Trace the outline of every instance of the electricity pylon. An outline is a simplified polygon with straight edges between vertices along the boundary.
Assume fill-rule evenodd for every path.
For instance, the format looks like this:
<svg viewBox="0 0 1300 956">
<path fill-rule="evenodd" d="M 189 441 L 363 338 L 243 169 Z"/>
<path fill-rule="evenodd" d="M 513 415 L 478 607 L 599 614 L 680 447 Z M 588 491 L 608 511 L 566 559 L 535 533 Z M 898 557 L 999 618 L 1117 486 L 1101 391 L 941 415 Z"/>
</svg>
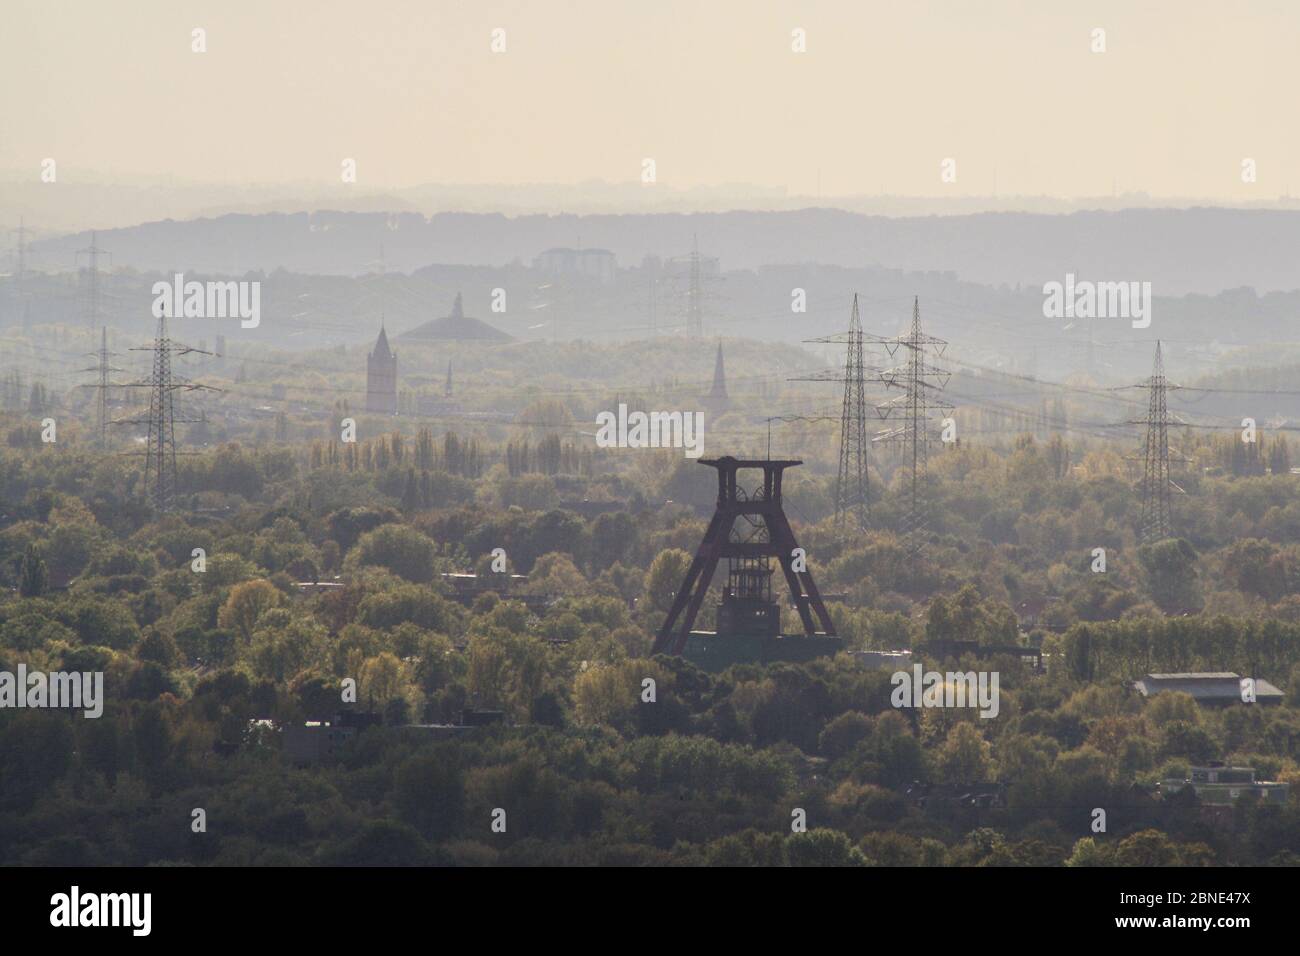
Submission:
<svg viewBox="0 0 1300 956">
<path fill-rule="evenodd" d="M 1184 492 L 1171 478 L 1170 469 L 1171 456 L 1168 437 L 1170 418 L 1167 407 L 1167 390 L 1180 388 L 1168 382 L 1165 376 L 1161 344 L 1158 340 L 1152 374 L 1146 382 L 1136 387 L 1149 389 L 1148 413 L 1146 419 L 1129 422 L 1147 426 L 1142 458 L 1144 469 L 1141 488 L 1142 508 L 1139 529 L 1139 541 L 1144 545 L 1172 537 L 1171 490 Z M 1187 460 L 1175 453 L 1171 459 L 1179 461 Z"/>
<path fill-rule="evenodd" d="M 21 217 L 19 227 L 13 231 L 17 238 L 17 244 L 13 252 L 14 268 L 12 275 L 14 293 L 13 297 L 16 307 L 22 311 L 22 327 L 25 335 L 29 330 L 29 302 L 26 295 L 26 242 L 28 231 L 25 226 L 25 219 Z"/>
<path fill-rule="evenodd" d="M 684 256 L 676 257 L 670 261 L 676 264 L 685 263 L 685 271 L 687 286 L 684 297 L 685 324 L 686 336 L 697 338 L 703 337 L 705 304 L 711 293 L 708 287 L 718 281 L 718 276 L 705 274 L 705 259 L 699 251 L 697 236 L 693 236 L 691 252 Z"/>
<path fill-rule="evenodd" d="M 149 427 L 146 448 L 145 481 L 146 492 L 156 512 L 161 514 L 172 510 L 177 483 L 176 448 L 174 434 L 174 422 L 195 422 L 201 419 L 175 418 L 174 393 L 178 390 L 218 390 L 175 377 L 172 371 L 172 356 L 194 353 L 209 355 L 213 353 L 172 342 L 168 336 L 165 316 L 159 316 L 154 345 L 131 350 L 153 352 L 150 377 L 145 381 L 130 383 L 129 387 L 143 387 L 151 390 L 148 418 L 114 422 L 114 424 L 145 424 Z"/>
<path fill-rule="evenodd" d="M 88 353 L 99 359 L 96 366 L 81 369 L 82 372 L 96 372 L 99 378 L 96 383 L 82 386 L 97 389 L 97 401 L 96 427 L 99 435 L 98 442 L 100 449 L 108 446 L 107 427 L 110 423 L 108 416 L 108 392 L 111 387 L 115 387 L 117 383 L 110 383 L 108 375 L 112 372 L 122 372 L 121 368 L 109 365 L 109 357 L 118 354 L 107 350 L 106 327 L 101 327 L 101 345 L 99 351 Z"/>
<path fill-rule="evenodd" d="M 840 423 L 839 463 L 835 493 L 834 525 L 837 531 L 866 531 L 869 520 L 869 443 L 867 439 L 865 385 L 869 371 L 874 382 L 880 369 L 866 366 L 864 360 L 864 342 L 868 337 L 862 328 L 857 294 L 854 294 L 850 324 L 847 332 L 805 341 L 809 343 L 846 345 L 846 355 L 843 373 L 828 371 L 791 380 L 802 381 L 843 381 L 844 385 Z M 880 342 L 885 340 L 870 335 L 871 342 Z"/>
<path fill-rule="evenodd" d="M 699 338 L 703 336 L 702 313 L 703 292 L 701 280 L 701 264 L 697 238 L 693 238 L 692 251 L 689 258 L 689 283 L 687 300 L 688 322 L 688 335 Z"/>
<path fill-rule="evenodd" d="M 99 322 L 100 297 L 99 278 L 99 256 L 109 256 L 111 262 L 111 254 L 97 245 L 97 233 L 92 231 L 90 247 L 76 251 L 77 256 L 86 255 L 88 261 L 86 276 L 87 283 L 86 318 L 88 327 L 92 330 Z"/>
<path fill-rule="evenodd" d="M 884 347 L 891 356 L 901 349 L 907 349 L 907 364 L 883 371 L 882 378 L 886 386 L 903 389 L 903 395 L 876 408 L 881 418 L 898 420 L 900 424 L 873 439 L 885 443 L 901 443 L 904 447 L 905 489 L 907 503 L 901 526 L 906 552 L 914 581 L 925 543 L 925 533 L 930 523 L 931 504 L 928 485 L 928 447 L 938 439 L 934 434 L 935 412 L 950 413 L 953 407 L 940 396 L 952 372 L 929 363 L 927 356 L 930 348 L 941 356 L 948 342 L 922 332 L 919 310 L 919 299 L 914 298 L 912 324 L 907 333 L 885 340 Z"/>
</svg>

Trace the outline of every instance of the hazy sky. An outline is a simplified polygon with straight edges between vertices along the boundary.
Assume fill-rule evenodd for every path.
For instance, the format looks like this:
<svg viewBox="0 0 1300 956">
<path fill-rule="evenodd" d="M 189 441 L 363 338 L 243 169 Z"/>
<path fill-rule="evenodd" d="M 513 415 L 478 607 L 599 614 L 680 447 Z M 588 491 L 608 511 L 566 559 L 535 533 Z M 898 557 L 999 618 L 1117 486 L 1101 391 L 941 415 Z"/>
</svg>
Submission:
<svg viewBox="0 0 1300 956">
<path fill-rule="evenodd" d="M 677 188 L 736 182 L 778 187 L 801 194 L 985 195 L 996 192 L 1090 197 L 1118 190 L 1230 200 L 1266 199 L 1299 188 L 1300 3 L 1285 0 L 1094 2 L 874 2 L 729 0 L 347 0 L 78 0 L 7 0 L 0 38 L 0 172 L 37 178 L 43 157 L 58 160 L 60 181 L 88 174 L 232 183 L 340 182 L 340 162 L 355 157 L 361 187 L 399 187 L 425 183 L 636 181 L 644 157 L 654 158 L 660 184 Z M 207 53 L 191 53 L 191 29 L 206 29 Z M 940 162 L 956 159 L 957 182 L 940 182 Z M 1105 28 L 1107 52 L 1091 53 L 1091 31 Z M 1258 183 L 1241 182 L 1241 162 L 1257 161 Z M 492 29 L 506 30 L 506 53 L 491 52 Z M 806 30 L 807 53 L 791 52 L 793 29 Z"/>
</svg>

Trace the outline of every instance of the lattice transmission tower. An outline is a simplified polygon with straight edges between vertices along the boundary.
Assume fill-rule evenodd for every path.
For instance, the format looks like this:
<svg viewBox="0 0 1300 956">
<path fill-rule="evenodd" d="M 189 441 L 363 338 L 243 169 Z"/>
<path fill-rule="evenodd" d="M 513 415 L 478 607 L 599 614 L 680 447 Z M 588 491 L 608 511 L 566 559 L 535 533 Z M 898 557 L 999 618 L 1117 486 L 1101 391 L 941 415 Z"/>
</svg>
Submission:
<svg viewBox="0 0 1300 956">
<path fill-rule="evenodd" d="M 931 364 L 927 357 L 929 349 L 941 357 L 947 345 L 946 341 L 922 332 L 918 298 L 914 298 L 912 321 L 908 332 L 883 341 L 884 347 L 891 357 L 903 348 L 908 353 L 905 365 L 883 370 L 881 377 L 886 386 L 904 390 L 903 394 L 876 408 L 880 418 L 899 421 L 898 425 L 877 436 L 875 442 L 902 444 L 906 506 L 901 525 L 905 549 L 914 579 L 925 545 L 925 535 L 931 521 L 931 501 L 928 484 L 928 461 L 930 445 L 941 439 L 935 434 L 938 415 L 948 416 L 954 407 L 943 399 L 942 393 L 952 374 L 948 370 Z"/>
<path fill-rule="evenodd" d="M 154 345 L 131 349 L 152 352 L 151 373 L 145 381 L 129 383 L 128 387 L 148 388 L 150 392 L 148 418 L 117 421 L 113 424 L 144 424 L 148 426 L 146 447 L 145 482 L 146 493 L 157 514 L 172 510 L 177 487 L 176 445 L 173 424 L 201 421 L 197 418 L 175 418 L 175 391 L 216 390 L 209 386 L 193 383 L 175 376 L 172 369 L 172 356 L 195 353 L 209 355 L 213 353 L 173 342 L 168 335 L 165 317 L 159 317 Z"/>
<path fill-rule="evenodd" d="M 1146 426 L 1145 441 L 1141 459 L 1143 463 L 1143 477 L 1141 486 L 1142 506 L 1139 530 L 1139 542 L 1146 544 L 1172 537 L 1171 491 L 1184 492 L 1171 478 L 1170 461 L 1186 461 L 1181 455 L 1170 451 L 1168 433 L 1171 421 L 1167 406 L 1167 392 L 1180 387 L 1169 383 L 1165 375 L 1161 344 L 1158 340 L 1156 348 L 1152 376 L 1137 387 L 1149 389 L 1148 413 L 1145 419 L 1129 422 Z"/>
<path fill-rule="evenodd" d="M 97 245 L 97 233 L 92 232 L 90 247 L 76 251 L 76 256 L 87 256 L 85 276 L 86 285 L 85 314 L 88 328 L 92 331 L 99 324 L 100 303 L 101 297 L 99 260 L 101 256 L 107 256 L 111 260 L 111 254 Z"/>
<path fill-rule="evenodd" d="M 14 294 L 13 299 L 18 310 L 22 316 L 21 322 L 24 333 L 30 331 L 30 300 L 26 292 L 27 262 L 27 238 L 31 230 L 26 229 L 24 217 L 20 217 L 19 227 L 14 231 L 17 241 L 13 254 L 14 267 L 12 275 Z"/>
<path fill-rule="evenodd" d="M 693 235 L 691 251 L 683 256 L 675 257 L 669 261 L 678 279 L 685 278 L 686 286 L 680 302 L 683 315 L 683 326 L 687 336 L 699 338 L 704 336 L 704 318 L 707 302 L 713 295 L 711 287 L 721 279 L 711 267 L 706 270 L 706 262 L 716 262 L 702 255 L 699 250 L 697 237 Z"/>
<path fill-rule="evenodd" d="M 28 231 L 25 226 L 25 219 L 20 216 L 20 224 L 16 231 L 17 241 L 15 252 L 15 266 L 14 275 L 16 290 L 19 298 L 23 296 L 26 273 L 26 237 Z"/>
<path fill-rule="evenodd" d="M 697 240 L 693 238 L 693 247 L 689 257 L 689 281 L 687 299 L 688 325 L 688 335 L 695 337 L 703 337 L 703 292 L 701 270 L 701 263 Z"/>
<path fill-rule="evenodd" d="M 848 331 L 805 341 L 809 343 L 846 345 L 844 372 L 830 370 L 791 381 L 842 381 L 844 386 L 840 422 L 839 462 L 835 492 L 834 527 L 841 532 L 866 531 L 869 521 L 869 442 L 867 437 L 866 382 L 869 376 L 875 382 L 882 369 L 864 364 L 864 341 L 883 342 L 881 337 L 864 334 L 860 317 L 858 297 L 855 293 Z"/>
<path fill-rule="evenodd" d="M 98 433 L 98 444 L 101 449 L 108 446 L 108 426 L 110 422 L 108 412 L 108 396 L 110 388 L 118 387 L 118 383 L 109 382 L 110 373 L 120 372 L 124 370 L 109 364 L 110 357 L 119 354 L 108 350 L 106 327 L 101 327 L 101 344 L 98 350 L 89 354 L 97 358 L 97 365 L 79 370 L 83 372 L 97 372 L 97 381 L 83 386 L 96 389 L 96 426 Z"/>
</svg>

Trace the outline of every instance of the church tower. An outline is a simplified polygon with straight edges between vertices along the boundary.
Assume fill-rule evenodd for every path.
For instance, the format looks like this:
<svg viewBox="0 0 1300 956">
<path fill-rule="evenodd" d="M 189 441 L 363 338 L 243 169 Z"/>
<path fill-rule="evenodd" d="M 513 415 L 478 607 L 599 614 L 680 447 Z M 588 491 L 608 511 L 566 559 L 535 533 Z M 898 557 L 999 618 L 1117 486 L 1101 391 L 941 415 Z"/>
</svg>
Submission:
<svg viewBox="0 0 1300 956">
<path fill-rule="evenodd" d="M 397 413 L 397 358 L 390 348 L 383 323 L 374 350 L 367 356 L 367 374 L 366 411 L 370 412 L 393 415 Z"/>
<path fill-rule="evenodd" d="M 723 354 L 721 342 L 719 341 L 716 352 L 714 376 L 712 389 L 702 400 L 705 408 L 712 416 L 717 417 L 729 410 L 730 402 L 726 386 Z"/>
</svg>

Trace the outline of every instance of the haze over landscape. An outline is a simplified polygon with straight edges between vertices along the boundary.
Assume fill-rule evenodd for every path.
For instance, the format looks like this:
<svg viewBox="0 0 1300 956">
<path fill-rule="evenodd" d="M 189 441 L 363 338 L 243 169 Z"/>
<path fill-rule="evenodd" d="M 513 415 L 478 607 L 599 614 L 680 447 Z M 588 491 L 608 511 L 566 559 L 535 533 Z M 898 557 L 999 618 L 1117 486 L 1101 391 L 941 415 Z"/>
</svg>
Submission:
<svg viewBox="0 0 1300 956">
<path fill-rule="evenodd" d="M 1286 2 L 782 1 L 265 3 L 14 1 L 0 42 L 0 864 L 21 866 L 778 865 L 934 867 L 1291 866 L 1300 863 L 1300 597 L 1300 224 L 1300 126 L 1293 122 L 1300 6 Z M 101 678 L 101 715 L 9 709 L 5 678 L 18 669 Z"/>
</svg>

